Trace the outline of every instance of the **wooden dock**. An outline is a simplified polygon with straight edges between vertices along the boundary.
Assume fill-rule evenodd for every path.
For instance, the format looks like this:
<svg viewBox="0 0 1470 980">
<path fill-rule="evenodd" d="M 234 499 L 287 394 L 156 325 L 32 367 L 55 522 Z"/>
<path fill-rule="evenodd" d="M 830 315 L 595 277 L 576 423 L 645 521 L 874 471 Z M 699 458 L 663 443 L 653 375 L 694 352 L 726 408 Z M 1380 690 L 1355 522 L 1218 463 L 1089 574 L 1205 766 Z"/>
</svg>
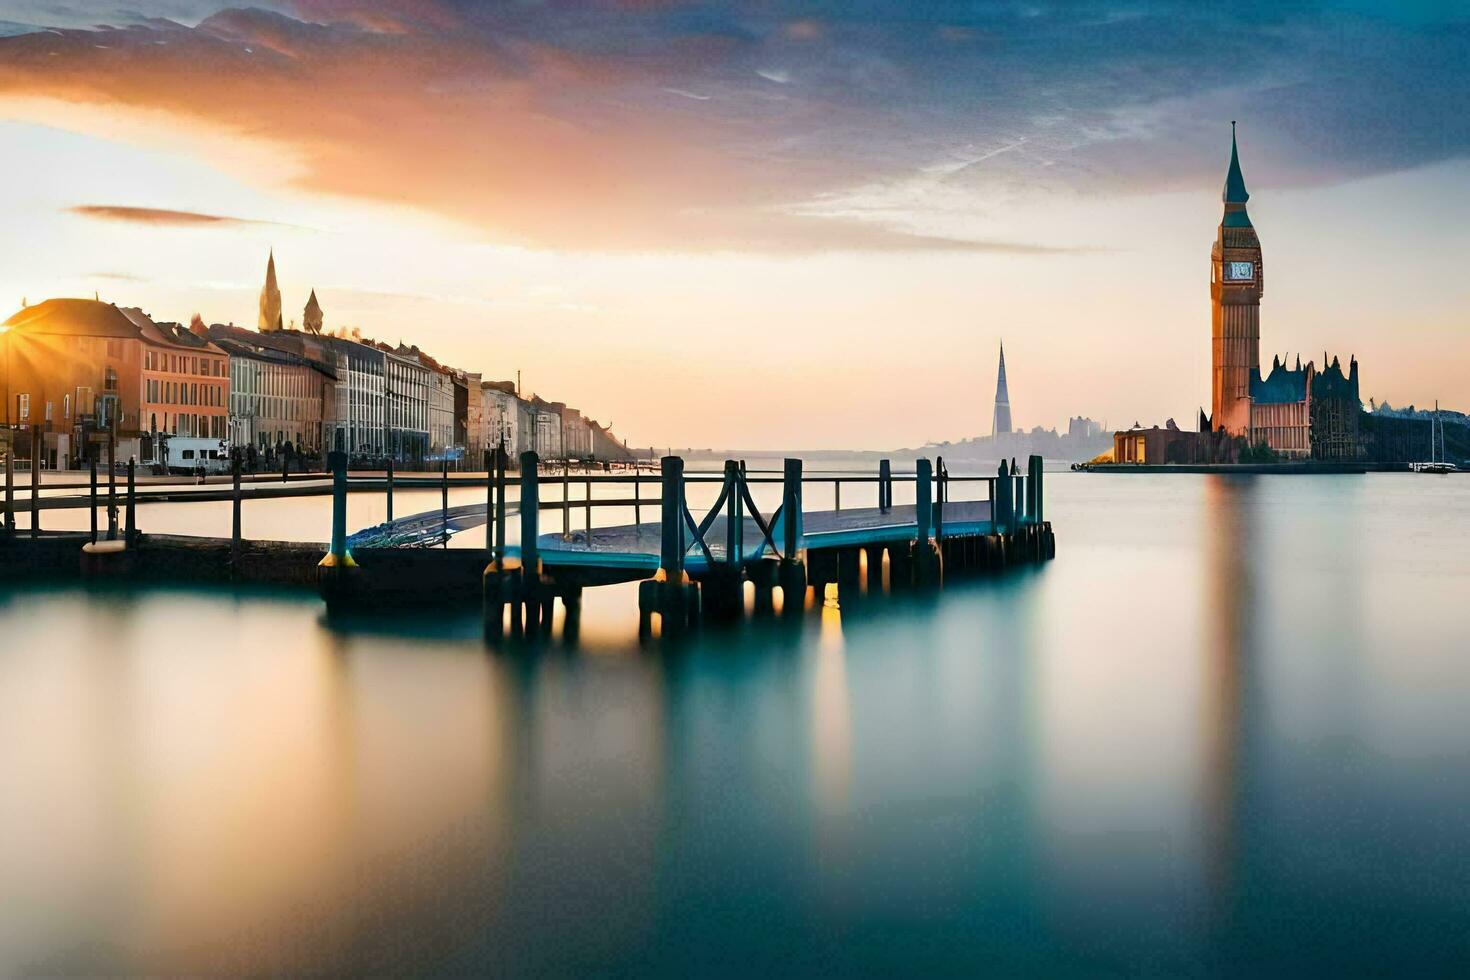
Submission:
<svg viewBox="0 0 1470 980">
<path fill-rule="evenodd" d="M 330 475 L 292 485 L 244 488 L 238 474 L 230 487 L 191 490 L 170 487 L 139 494 L 130 468 L 122 491 L 110 479 L 105 500 L 94 472 L 86 496 L 30 495 L 31 529 L 18 534 L 13 487 L 7 480 L 4 529 L 0 534 L 0 577 L 75 575 L 126 579 L 258 582 L 281 586 L 314 583 L 330 609 L 416 607 L 439 603 L 481 603 L 487 639 L 549 633 L 555 603 L 563 604 L 565 629 L 576 629 L 585 588 L 638 581 L 640 632 L 673 634 L 705 620 L 732 620 L 748 614 L 794 616 L 826 599 L 848 604 L 911 588 L 941 586 L 946 578 L 1052 558 L 1056 543 L 1044 513 L 1042 460 L 1033 455 L 1024 473 L 1004 462 L 994 476 L 950 476 L 942 460 L 919 459 L 910 474 L 894 474 L 885 459 L 876 474 L 804 474 L 801 460 L 787 459 L 780 474 L 749 473 L 739 461 L 727 461 L 723 474 L 686 474 L 681 457 L 664 457 L 659 473 L 578 474 L 585 498 L 572 500 L 570 473 L 544 476 L 535 453 L 522 454 L 519 473 L 508 479 L 506 458 L 497 452 L 488 473 L 452 482 L 486 488 L 485 503 L 449 507 L 449 476 L 399 478 L 398 486 L 442 487 L 441 507 L 392 520 L 393 474 L 351 478 L 341 454 L 332 454 Z M 251 498 L 320 495 L 332 495 L 331 539 L 328 545 L 244 541 L 240 534 L 242 505 Z M 234 532 L 230 540 L 147 535 L 137 527 L 137 498 L 181 503 L 233 499 Z M 386 492 L 390 521 L 347 535 L 348 492 Z M 91 533 L 58 534 L 39 530 L 43 510 L 90 507 Z M 833 483 L 835 507 L 817 510 L 803 504 L 809 484 Z M 691 512 L 686 498 L 692 485 L 718 490 L 714 504 L 700 516 Z M 484 526 L 484 548 L 439 548 L 454 534 Z M 594 508 L 632 509 L 634 523 L 595 527 Z M 763 514 L 751 489 L 760 483 L 780 485 L 780 503 Z M 858 485 L 878 506 L 841 507 L 843 486 Z M 911 482 L 914 503 L 894 504 L 894 485 Z M 542 531 L 542 512 L 561 512 L 561 531 Z M 598 485 L 625 488 L 632 496 L 593 497 Z M 519 545 L 506 542 L 510 521 L 519 523 Z M 571 512 L 586 511 L 582 530 L 572 530 Z M 99 510 L 109 515 L 105 530 L 98 526 Z M 654 522 L 640 519 L 645 510 L 658 513 Z M 513 479 L 519 499 L 508 500 Z"/>
</svg>

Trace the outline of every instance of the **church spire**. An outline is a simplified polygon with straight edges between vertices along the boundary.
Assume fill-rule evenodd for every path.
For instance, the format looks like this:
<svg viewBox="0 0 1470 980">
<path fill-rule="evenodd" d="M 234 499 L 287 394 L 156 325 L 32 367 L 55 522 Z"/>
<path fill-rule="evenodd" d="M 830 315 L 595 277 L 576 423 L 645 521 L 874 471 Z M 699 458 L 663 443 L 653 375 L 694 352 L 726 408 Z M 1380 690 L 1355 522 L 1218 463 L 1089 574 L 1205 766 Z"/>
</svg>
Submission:
<svg viewBox="0 0 1470 980">
<path fill-rule="evenodd" d="M 258 329 L 263 332 L 280 331 L 283 327 L 281 304 L 281 297 L 277 282 L 272 249 L 268 259 L 265 283 L 260 295 Z"/>
<path fill-rule="evenodd" d="M 304 310 L 303 321 L 303 326 L 309 333 L 318 334 L 322 332 L 324 321 L 324 315 L 313 289 Z"/>
<path fill-rule="evenodd" d="M 1246 189 L 1239 163 L 1235 129 L 1237 123 L 1232 119 L 1232 147 L 1230 164 L 1222 194 L 1222 201 L 1227 204 L 1238 204 L 1243 205 L 1249 200 L 1249 194 Z"/>
<path fill-rule="evenodd" d="M 1010 433 L 1012 429 L 1004 356 L 1003 340 L 1000 345 L 1000 352 L 992 431 L 993 436 Z"/>
</svg>

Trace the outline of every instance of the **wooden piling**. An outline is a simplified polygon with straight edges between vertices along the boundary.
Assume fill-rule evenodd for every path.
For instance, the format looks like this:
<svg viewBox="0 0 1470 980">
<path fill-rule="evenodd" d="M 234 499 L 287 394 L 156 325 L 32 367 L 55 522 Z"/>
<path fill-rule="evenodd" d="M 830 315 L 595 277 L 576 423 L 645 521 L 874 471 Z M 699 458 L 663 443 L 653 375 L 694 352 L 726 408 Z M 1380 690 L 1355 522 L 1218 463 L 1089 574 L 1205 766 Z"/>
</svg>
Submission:
<svg viewBox="0 0 1470 980">
<path fill-rule="evenodd" d="M 726 562 L 737 567 L 741 564 L 743 523 L 740 507 L 741 500 L 739 463 L 732 459 L 727 459 L 724 466 L 724 486 L 727 493 L 726 514 Z"/>
<path fill-rule="evenodd" d="M 483 461 L 487 477 L 486 516 L 484 539 L 484 545 L 488 559 L 493 559 L 494 553 L 493 545 L 495 522 L 495 491 L 494 468 L 494 450 L 486 450 L 483 454 Z"/>
<path fill-rule="evenodd" d="M 505 555 L 506 543 L 506 520 L 507 514 L 506 491 L 506 454 L 502 445 L 495 452 L 495 554 L 498 559 Z"/>
<path fill-rule="evenodd" d="M 332 471 L 333 483 L 333 499 L 330 553 L 331 565 L 341 567 L 351 567 L 353 563 L 346 545 L 347 495 L 347 458 L 344 452 L 334 452 L 329 454 L 329 464 Z"/>
<path fill-rule="evenodd" d="M 116 540 L 118 532 L 118 513 L 116 489 L 116 458 L 115 460 L 117 420 L 114 414 L 109 423 L 108 440 L 108 528 L 107 537 L 109 541 Z"/>
<path fill-rule="evenodd" d="M 927 541 L 933 529 L 933 508 L 932 463 L 926 458 L 918 458 L 915 463 L 916 475 L 915 479 L 916 507 L 916 533 L 919 540 Z"/>
<path fill-rule="evenodd" d="M 40 510 L 39 506 L 41 483 L 41 430 L 39 425 L 32 425 L 31 430 L 31 469 L 30 502 L 31 517 L 29 535 L 33 539 L 38 537 L 40 529 Z"/>
<path fill-rule="evenodd" d="M 98 496 L 97 462 L 94 456 L 89 461 L 89 484 L 90 542 L 95 545 L 98 540 L 98 521 L 97 516 Z"/>
<path fill-rule="evenodd" d="M 506 556 L 507 514 L 506 489 L 506 454 L 503 445 L 490 451 L 489 465 L 494 469 L 488 481 L 492 488 L 487 492 L 494 504 L 487 519 L 487 547 L 493 526 L 493 545 L 490 558 L 482 577 L 482 614 L 486 641 L 492 643 L 498 642 L 504 634 L 508 608 L 512 636 L 520 637 L 524 631 L 522 583 L 523 565 Z M 529 469 L 534 476 L 537 467 L 533 464 Z M 528 469 L 523 464 L 522 476 Z"/>
<path fill-rule="evenodd" d="M 124 540 L 130 548 L 135 542 L 137 538 L 135 481 L 136 459 L 130 456 L 127 465 L 125 524 Z"/>
<path fill-rule="evenodd" d="M 879 461 L 879 505 L 880 513 L 888 513 L 892 506 L 892 485 L 891 462 L 886 458 Z"/>
<path fill-rule="evenodd" d="M 240 450 L 237 448 L 232 451 L 231 469 L 232 477 L 232 517 L 231 560 L 233 565 L 238 563 L 241 547 L 242 533 L 242 462 Z M 334 501 L 334 528 L 335 526 L 335 499 Z"/>
<path fill-rule="evenodd" d="M 677 582 L 682 578 L 684 571 L 684 556 L 687 549 L 687 542 L 683 515 L 684 505 L 684 462 L 681 457 L 667 456 L 662 459 L 661 530 L 660 566 L 670 582 Z"/>
<path fill-rule="evenodd" d="M 563 464 L 561 501 L 562 499 L 563 528 L 562 533 L 564 541 L 570 539 L 570 495 L 569 471 L 570 463 L 569 459 L 564 459 Z"/>
<path fill-rule="evenodd" d="M 6 451 L 5 464 L 5 485 L 4 504 L 5 532 L 8 537 L 14 537 L 15 529 L 14 484 L 14 445 L 13 440 Z"/>
<path fill-rule="evenodd" d="M 916 534 L 911 551 L 912 580 L 919 585 L 936 585 L 940 583 L 942 563 L 939 553 L 931 536 L 935 532 L 934 518 L 935 514 L 932 463 L 926 458 L 918 458 L 915 464 Z"/>
<path fill-rule="evenodd" d="M 778 574 L 783 596 L 783 616 L 798 616 L 804 610 L 807 579 L 805 567 L 802 508 L 803 504 L 802 459 L 786 458 L 783 467 L 783 502 L 782 507 L 783 541 L 782 558 Z"/>
<path fill-rule="evenodd" d="M 386 474 L 386 522 L 391 523 L 393 519 L 394 509 L 394 487 L 395 479 L 393 458 L 387 459 Z"/>
<path fill-rule="evenodd" d="M 523 566 L 530 572 L 536 568 L 538 561 L 539 513 L 539 460 L 535 451 L 524 451 L 520 457 L 520 544 Z"/>
<path fill-rule="evenodd" d="M 448 460 L 447 453 L 441 460 L 441 525 L 444 536 L 442 545 L 447 549 L 449 536 L 448 527 L 449 492 L 448 475 Z"/>
<path fill-rule="evenodd" d="M 1044 494 L 1043 489 L 1044 475 L 1043 460 L 1040 455 L 1033 454 L 1029 458 L 1028 462 L 1030 498 L 1028 505 L 1028 512 L 1033 522 L 1039 525 L 1044 522 L 1043 503 Z"/>
<path fill-rule="evenodd" d="M 999 465 L 997 478 L 994 484 L 995 492 L 992 502 L 992 523 L 996 531 L 1003 533 L 1011 529 L 1013 521 L 1013 503 L 1014 483 L 1010 476 L 1008 464 L 1003 459 Z"/>
</svg>

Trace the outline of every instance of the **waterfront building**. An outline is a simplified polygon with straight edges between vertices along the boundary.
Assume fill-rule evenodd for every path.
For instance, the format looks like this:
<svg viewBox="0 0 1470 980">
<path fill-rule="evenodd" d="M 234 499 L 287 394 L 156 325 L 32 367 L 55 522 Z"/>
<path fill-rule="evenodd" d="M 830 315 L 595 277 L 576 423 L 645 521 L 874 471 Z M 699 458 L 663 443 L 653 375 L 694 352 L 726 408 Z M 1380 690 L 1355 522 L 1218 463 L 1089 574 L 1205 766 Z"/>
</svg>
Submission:
<svg viewBox="0 0 1470 980">
<path fill-rule="evenodd" d="M 536 415 L 532 405 L 517 396 L 515 383 L 510 381 L 481 382 L 482 414 L 482 436 L 485 448 L 490 449 L 503 445 L 510 460 L 514 462 L 522 451 L 537 449 L 534 437 Z"/>
<path fill-rule="evenodd" d="M 1214 437 L 1209 432 L 1182 431 L 1171 417 L 1163 427 L 1156 425 L 1145 428 L 1136 421 L 1130 429 L 1114 432 L 1113 437 L 1113 462 L 1146 465 L 1205 463 L 1213 461 L 1215 452 Z"/>
<path fill-rule="evenodd" d="M 441 368 L 429 371 L 429 449 L 432 456 L 457 459 L 463 456 L 465 448 L 463 441 L 456 441 L 455 408 L 455 386 L 452 374 Z"/>
<path fill-rule="evenodd" d="M 422 364 L 415 353 L 398 353 L 384 347 L 385 367 L 386 427 L 388 440 L 387 453 L 396 461 L 402 463 L 421 463 L 429 452 L 429 369 Z"/>
<path fill-rule="evenodd" d="M 1003 345 L 1003 341 L 1000 346 L 999 361 L 996 392 L 992 426 L 992 436 L 996 437 L 1012 433 L 1012 421 L 1009 401 Z"/>
<path fill-rule="evenodd" d="M 485 446 L 483 427 L 483 403 L 481 389 L 481 378 L 479 374 L 456 369 L 453 371 L 455 435 L 456 442 L 465 448 L 466 465 L 472 470 L 483 465 Z"/>
<path fill-rule="evenodd" d="M 582 415 L 580 410 L 563 405 L 561 409 L 563 454 L 569 459 L 583 459 L 592 456 L 592 437 L 588 422 Z"/>
<path fill-rule="evenodd" d="M 1351 358 L 1348 375 L 1344 375 L 1336 357 L 1319 371 L 1312 362 L 1287 369 L 1278 356 L 1269 375 L 1262 379 L 1259 359 L 1260 315 L 1264 270 L 1260 241 L 1247 210 L 1249 196 L 1241 169 L 1233 121 L 1231 155 L 1222 195 L 1224 210 L 1211 251 L 1212 348 L 1211 411 L 1202 428 L 1244 439 L 1252 448 L 1263 444 L 1278 455 L 1294 458 L 1351 459 L 1359 455 L 1357 418 L 1360 412 L 1356 360 Z"/>
<path fill-rule="evenodd" d="M 534 395 L 530 400 L 533 421 L 532 446 L 542 460 L 560 459 L 564 457 L 563 436 L 563 415 L 564 403 L 556 402 L 547 402 Z"/>
<path fill-rule="evenodd" d="M 386 431 L 386 353 L 377 347 L 346 338 L 323 338 L 336 355 L 335 373 L 338 377 L 336 410 L 333 414 L 335 423 L 330 442 L 334 450 L 345 452 L 353 457 L 381 457 L 387 452 Z"/>
<path fill-rule="evenodd" d="M 165 435 L 226 439 L 229 383 L 225 352 L 176 324 L 157 323 L 140 310 L 87 299 L 51 299 L 15 312 L 0 331 L 0 416 L 5 424 L 41 428 L 43 458 L 48 466 L 65 468 L 88 456 L 87 432 L 118 426 L 118 459 L 134 456 L 143 462 L 154 462 Z"/>
<path fill-rule="evenodd" d="M 259 299 L 258 329 L 263 332 L 279 331 L 283 329 L 282 308 L 282 299 L 277 282 L 272 249 L 269 255 L 265 281 Z"/>
<path fill-rule="evenodd" d="M 329 443 L 324 442 L 324 407 L 335 400 L 336 374 L 322 362 L 308 360 L 297 354 L 221 337 L 214 342 L 230 356 L 230 426 L 232 443 L 240 447 L 251 446 L 265 456 L 289 450 L 318 456 Z"/>
</svg>

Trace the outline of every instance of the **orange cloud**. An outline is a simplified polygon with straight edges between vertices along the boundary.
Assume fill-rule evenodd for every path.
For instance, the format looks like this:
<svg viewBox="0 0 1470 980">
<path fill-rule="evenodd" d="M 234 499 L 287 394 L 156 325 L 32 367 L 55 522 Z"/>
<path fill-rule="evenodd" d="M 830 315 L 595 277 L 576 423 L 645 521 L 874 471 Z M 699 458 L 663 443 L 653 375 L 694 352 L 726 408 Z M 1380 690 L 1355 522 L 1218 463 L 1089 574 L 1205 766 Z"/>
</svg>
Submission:
<svg viewBox="0 0 1470 980">
<path fill-rule="evenodd" d="M 277 224 L 272 222 L 188 211 L 143 207 L 108 205 L 78 205 L 67 209 L 71 213 L 96 219 L 143 224 L 185 227 L 258 225 Z"/>
<path fill-rule="evenodd" d="M 975 244 L 909 236 L 874 226 L 784 213 L 782 207 L 856 176 L 825 155 L 795 152 L 789 135 L 836 127 L 859 131 L 860 116 L 819 98 L 775 102 L 737 62 L 747 42 L 726 34 L 682 35 L 624 54 L 597 53 L 482 27 L 456 30 L 453 9 L 429 1 L 402 6 L 310 0 L 301 10 L 331 23 L 313 23 L 258 9 L 224 11 L 191 28 L 156 21 L 106 32 L 65 30 L 0 39 L 0 96 L 42 97 L 117 110 L 156 111 L 288 148 L 302 165 L 293 182 L 308 190 L 409 205 L 474 226 L 499 242 L 578 249 L 706 249 L 967 248 Z M 721 79 L 739 78 L 705 101 L 670 96 L 667 87 L 694 68 Z M 381 15 L 393 9 L 402 14 L 392 32 L 381 30 Z"/>
</svg>

